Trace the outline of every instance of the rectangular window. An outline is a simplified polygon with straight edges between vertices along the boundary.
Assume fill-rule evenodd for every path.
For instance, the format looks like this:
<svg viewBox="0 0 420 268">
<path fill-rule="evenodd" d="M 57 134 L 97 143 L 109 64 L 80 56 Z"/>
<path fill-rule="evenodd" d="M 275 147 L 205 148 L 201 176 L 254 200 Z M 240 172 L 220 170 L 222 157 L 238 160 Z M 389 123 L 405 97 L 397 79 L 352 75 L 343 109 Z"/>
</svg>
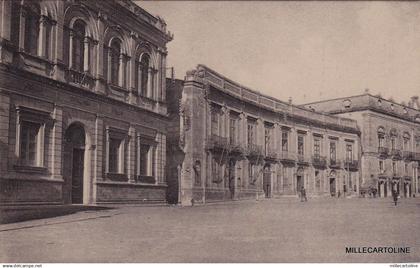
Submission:
<svg viewBox="0 0 420 268">
<path fill-rule="evenodd" d="M 237 122 L 236 118 L 232 118 L 231 116 L 230 121 L 230 131 L 229 136 L 231 145 L 232 144 L 236 144 L 236 132 L 237 134 L 236 128 Z"/>
<path fill-rule="evenodd" d="M 321 153 L 320 150 L 321 150 L 320 139 L 316 138 L 314 138 L 314 156 L 319 158 Z"/>
<path fill-rule="evenodd" d="M 391 137 L 391 149 L 394 150 L 395 150 L 396 146 L 395 145 L 395 137 Z"/>
<path fill-rule="evenodd" d="M 151 175 L 150 168 L 150 164 L 149 166 L 150 160 L 150 149 L 151 149 L 150 145 L 142 144 L 140 146 L 140 175 L 144 176 L 148 176 Z"/>
<path fill-rule="evenodd" d="M 406 162 L 404 166 L 404 171 L 405 175 L 408 175 L 408 165 Z"/>
<path fill-rule="evenodd" d="M 330 142 L 330 161 L 335 162 L 336 162 L 336 142 L 332 142 L 334 141 Z"/>
<path fill-rule="evenodd" d="M 392 164 L 393 175 L 396 175 L 397 173 L 397 165 L 395 161 L 393 161 Z"/>
<path fill-rule="evenodd" d="M 346 144 L 346 160 L 349 162 L 353 161 L 353 145 L 351 144 Z"/>
<path fill-rule="evenodd" d="M 211 134 L 214 135 L 219 135 L 219 115 L 218 111 L 212 111 L 211 116 Z"/>
<path fill-rule="evenodd" d="M 248 171 L 249 181 L 251 184 L 254 180 L 253 164 L 251 163 L 249 163 L 248 167 Z"/>
<path fill-rule="evenodd" d="M 266 127 L 265 130 L 265 141 L 264 146 L 265 144 L 264 150 L 265 148 L 265 153 L 267 156 L 270 150 L 271 142 L 271 128 Z"/>
<path fill-rule="evenodd" d="M 300 135 L 298 137 L 298 145 L 297 143 L 298 150 L 298 154 L 303 156 L 304 154 L 304 137 Z"/>
<path fill-rule="evenodd" d="M 39 157 L 40 159 L 40 148 L 38 148 L 40 138 L 39 133 L 41 125 L 37 123 L 22 121 L 20 139 L 20 159 L 22 165 L 33 166 L 39 166 L 40 164 Z"/>
<path fill-rule="evenodd" d="M 286 131 L 282 131 L 282 151 L 288 151 L 288 132 Z"/>
<path fill-rule="evenodd" d="M 255 144 L 255 130 L 256 128 L 255 123 L 251 122 L 248 122 L 248 126 L 247 129 L 248 131 L 247 136 L 247 140 L 248 144 Z"/>
<path fill-rule="evenodd" d="M 384 136 L 378 136 L 378 139 L 379 147 L 384 147 Z"/>
<path fill-rule="evenodd" d="M 384 173 L 384 163 L 381 159 L 379 162 L 379 170 L 381 174 Z"/>
<path fill-rule="evenodd" d="M 122 154 L 121 149 L 122 140 L 120 139 L 114 138 L 110 138 L 109 143 L 109 165 L 108 172 L 111 173 L 123 173 L 123 170 L 121 169 L 122 159 L 121 160 Z"/>
<path fill-rule="evenodd" d="M 408 139 L 404 139 L 403 146 L 404 148 L 403 149 L 404 151 L 408 151 L 409 149 L 409 140 Z"/>
</svg>

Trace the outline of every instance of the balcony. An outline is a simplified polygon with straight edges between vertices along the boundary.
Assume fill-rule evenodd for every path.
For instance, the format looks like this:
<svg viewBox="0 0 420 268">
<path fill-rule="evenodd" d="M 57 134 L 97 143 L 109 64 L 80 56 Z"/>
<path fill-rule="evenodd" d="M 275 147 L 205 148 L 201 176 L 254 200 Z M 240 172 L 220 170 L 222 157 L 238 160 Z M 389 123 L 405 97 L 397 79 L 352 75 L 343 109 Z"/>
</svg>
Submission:
<svg viewBox="0 0 420 268">
<path fill-rule="evenodd" d="M 66 75 L 67 77 L 67 81 L 70 83 L 90 89 L 93 89 L 95 85 L 95 81 L 94 79 L 89 73 L 85 72 L 80 72 L 75 70 L 69 69 L 71 70 L 68 70 Z"/>
<path fill-rule="evenodd" d="M 388 178 L 389 174 L 386 173 L 385 170 L 381 170 L 383 171 L 379 171 L 379 173 L 377 175 L 378 178 L 381 179 L 386 180 Z"/>
<path fill-rule="evenodd" d="M 412 177 L 407 175 L 403 177 L 404 181 L 412 181 Z"/>
<path fill-rule="evenodd" d="M 329 163 L 330 168 L 335 169 L 340 169 L 341 167 L 341 161 L 336 159 L 334 160 L 335 159 L 330 159 L 330 165 Z"/>
<path fill-rule="evenodd" d="M 325 168 L 327 165 L 327 161 L 325 156 L 315 155 L 313 156 L 312 157 L 312 162 L 313 166 L 321 168 Z"/>
<path fill-rule="evenodd" d="M 393 171 L 392 174 L 393 179 L 400 179 L 401 177 L 397 171 Z"/>
<path fill-rule="evenodd" d="M 303 165 L 309 165 L 309 161 L 307 157 L 304 155 L 298 154 L 297 157 L 297 163 Z"/>
<path fill-rule="evenodd" d="M 276 161 L 277 159 L 277 152 L 276 152 L 272 149 L 267 149 L 265 153 L 265 160 L 268 161 Z"/>
<path fill-rule="evenodd" d="M 389 153 L 389 148 L 383 147 L 378 147 L 378 150 L 379 156 L 383 157 L 387 157 Z"/>
<path fill-rule="evenodd" d="M 344 168 L 347 170 L 358 170 L 359 168 L 359 161 L 357 160 L 346 160 L 344 164 Z"/>
<path fill-rule="evenodd" d="M 212 135 L 209 136 L 208 144 L 207 145 L 208 149 L 217 150 L 227 150 L 229 147 L 228 139 L 227 138 L 212 134 Z"/>
<path fill-rule="evenodd" d="M 231 154 L 241 155 L 245 154 L 245 151 L 242 145 L 237 141 L 233 139 L 230 139 L 229 142 L 229 150 Z"/>
<path fill-rule="evenodd" d="M 407 161 L 413 161 L 414 159 L 414 152 L 408 151 L 403 151 L 402 154 L 403 159 Z"/>
<path fill-rule="evenodd" d="M 281 162 L 290 163 L 295 163 L 296 159 L 296 157 L 294 153 L 286 151 L 282 151 L 279 155 L 279 159 Z"/>
<path fill-rule="evenodd" d="M 263 146 L 254 144 L 250 143 L 252 144 L 248 144 L 247 148 L 248 156 L 252 158 L 256 158 L 261 157 L 263 156 L 263 152 L 262 147 Z"/>
<path fill-rule="evenodd" d="M 398 149 L 392 149 L 391 151 L 391 155 L 393 159 L 401 160 L 402 158 L 402 151 Z"/>
<path fill-rule="evenodd" d="M 413 153 L 413 160 L 416 161 L 420 161 L 420 153 L 416 152 L 417 153 Z"/>
</svg>

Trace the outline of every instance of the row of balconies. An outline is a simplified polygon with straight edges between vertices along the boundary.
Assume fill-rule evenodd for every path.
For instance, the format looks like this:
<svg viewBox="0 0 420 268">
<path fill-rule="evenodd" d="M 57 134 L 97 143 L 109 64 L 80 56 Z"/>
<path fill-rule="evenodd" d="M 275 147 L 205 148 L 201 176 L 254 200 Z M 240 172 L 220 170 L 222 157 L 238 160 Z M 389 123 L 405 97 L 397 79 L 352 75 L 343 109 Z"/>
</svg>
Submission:
<svg viewBox="0 0 420 268">
<path fill-rule="evenodd" d="M 397 160 L 401 160 L 402 159 L 410 161 L 420 161 L 420 153 L 416 152 L 409 151 L 396 149 L 390 149 L 386 147 L 378 147 L 378 152 L 381 157 L 390 157 Z"/>
<path fill-rule="evenodd" d="M 410 180 L 410 181 L 412 180 L 412 176 L 407 175 L 406 172 L 403 176 L 400 172 L 394 172 L 396 171 L 390 172 L 380 171 L 378 174 L 378 178 L 385 179 L 389 178 L 398 179 Z"/>
<path fill-rule="evenodd" d="M 277 161 L 294 164 L 295 163 L 302 165 L 309 165 L 311 162 L 314 167 L 323 168 L 329 167 L 333 169 L 338 169 L 343 168 L 353 170 L 358 170 L 359 166 L 359 160 L 343 160 L 345 161 L 331 159 L 327 162 L 327 157 L 319 155 L 313 155 L 312 158 L 307 156 L 287 151 L 282 151 L 279 153 L 274 149 L 268 148 L 264 153 L 263 146 L 255 144 L 251 144 L 243 145 L 238 142 L 230 140 L 228 138 L 215 135 L 210 135 L 207 145 L 207 149 L 215 151 L 220 151 L 232 154 L 245 155 L 251 158 L 264 159 L 267 161 L 277 162 Z"/>
</svg>

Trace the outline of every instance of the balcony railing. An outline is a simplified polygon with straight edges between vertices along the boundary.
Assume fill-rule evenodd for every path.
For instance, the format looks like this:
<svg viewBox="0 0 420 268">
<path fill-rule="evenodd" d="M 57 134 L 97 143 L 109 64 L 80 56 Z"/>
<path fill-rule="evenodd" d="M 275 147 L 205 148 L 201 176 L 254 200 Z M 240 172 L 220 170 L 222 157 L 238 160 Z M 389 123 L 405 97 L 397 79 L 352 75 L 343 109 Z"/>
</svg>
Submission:
<svg viewBox="0 0 420 268">
<path fill-rule="evenodd" d="M 406 181 L 411 181 L 412 179 L 412 177 L 407 175 L 406 175 L 402 178 Z"/>
<path fill-rule="evenodd" d="M 282 151 L 279 155 L 279 160 L 283 162 L 287 162 L 294 163 L 296 160 L 296 155 L 294 153 L 286 151 Z"/>
<path fill-rule="evenodd" d="M 277 160 L 277 152 L 276 152 L 272 149 L 267 149 L 265 152 L 265 159 L 268 160 L 274 161 Z"/>
<path fill-rule="evenodd" d="M 413 160 L 416 161 L 420 161 L 420 153 L 416 152 L 417 153 L 413 153 Z"/>
<path fill-rule="evenodd" d="M 237 154 L 244 154 L 245 152 L 244 148 L 243 147 L 237 140 L 231 139 L 229 141 L 229 149 L 230 153 Z"/>
<path fill-rule="evenodd" d="M 304 155 L 298 154 L 297 157 L 297 162 L 300 164 L 307 164 L 305 165 L 309 164 L 309 162 L 308 158 Z"/>
<path fill-rule="evenodd" d="M 71 83 L 72 83 L 91 89 L 94 87 L 95 81 L 93 77 L 89 74 L 85 72 L 81 72 L 74 70 L 71 69 L 67 71 L 67 80 Z"/>
<path fill-rule="evenodd" d="M 330 165 L 329 163 L 330 168 L 337 169 L 341 168 L 341 161 L 336 159 L 334 160 L 335 159 L 330 159 Z"/>
<path fill-rule="evenodd" d="M 258 145 L 250 143 L 249 145 L 248 143 L 247 149 L 248 155 L 251 157 L 256 157 L 263 156 L 262 147 L 261 145 Z"/>
<path fill-rule="evenodd" d="M 314 166 L 321 167 L 326 167 L 327 165 L 327 161 L 325 156 L 315 155 L 313 156 L 312 157 L 312 163 Z"/>
<path fill-rule="evenodd" d="M 211 149 L 228 149 L 229 143 L 228 144 L 228 140 L 226 137 L 222 137 L 218 135 L 213 134 L 211 135 L 210 136 L 208 142 L 208 148 Z"/>
<path fill-rule="evenodd" d="M 379 155 L 384 157 L 388 156 L 389 152 L 389 148 L 383 147 L 378 147 L 378 151 Z"/>
<path fill-rule="evenodd" d="M 354 170 L 358 170 L 359 168 L 359 161 L 357 160 L 345 160 L 344 167 L 346 169 Z"/>
<path fill-rule="evenodd" d="M 414 152 L 408 151 L 403 151 L 402 154 L 403 159 L 407 160 L 409 161 L 414 160 Z"/>
<path fill-rule="evenodd" d="M 402 159 L 402 154 L 401 150 L 397 149 L 392 149 L 391 152 L 391 156 L 395 159 Z"/>
</svg>

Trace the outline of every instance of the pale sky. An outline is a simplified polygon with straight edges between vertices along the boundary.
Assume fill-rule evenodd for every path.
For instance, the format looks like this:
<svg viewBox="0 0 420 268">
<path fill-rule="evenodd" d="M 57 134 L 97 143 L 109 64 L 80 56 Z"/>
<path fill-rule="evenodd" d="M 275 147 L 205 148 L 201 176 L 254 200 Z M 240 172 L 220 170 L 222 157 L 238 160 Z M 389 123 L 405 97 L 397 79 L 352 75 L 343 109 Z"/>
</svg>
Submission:
<svg viewBox="0 0 420 268">
<path fill-rule="evenodd" d="M 168 66 L 175 68 L 177 78 L 183 79 L 187 70 L 195 68 L 197 64 L 204 64 L 227 77 L 245 86 L 285 101 L 292 97 L 293 103 L 300 104 L 320 100 L 362 94 L 367 87 L 370 93 L 379 94 L 386 98 L 393 97 L 397 102 L 408 101 L 411 96 L 420 94 L 420 2 L 236 2 L 152 1 L 154 2 L 136 2 L 152 14 L 161 16 L 168 24 L 168 28 L 174 35 L 174 39 L 168 45 Z"/>
</svg>

